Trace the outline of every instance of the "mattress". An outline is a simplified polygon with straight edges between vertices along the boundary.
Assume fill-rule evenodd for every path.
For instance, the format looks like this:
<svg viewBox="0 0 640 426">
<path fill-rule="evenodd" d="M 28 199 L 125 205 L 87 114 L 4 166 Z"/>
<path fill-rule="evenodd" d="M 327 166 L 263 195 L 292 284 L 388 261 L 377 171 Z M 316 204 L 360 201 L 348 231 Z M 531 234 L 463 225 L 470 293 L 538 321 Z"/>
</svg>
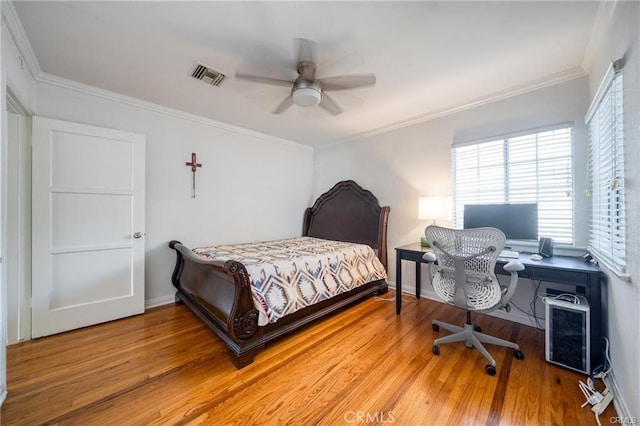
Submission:
<svg viewBox="0 0 640 426">
<path fill-rule="evenodd" d="M 387 278 L 387 272 L 370 246 L 361 244 L 306 237 L 252 243 L 193 248 L 195 254 L 209 260 L 233 260 L 241 262 L 245 267 L 251 278 L 254 305 L 259 313 L 258 324 L 262 326 L 273 322 L 296 311 L 353 289 L 369 282 Z"/>
</svg>

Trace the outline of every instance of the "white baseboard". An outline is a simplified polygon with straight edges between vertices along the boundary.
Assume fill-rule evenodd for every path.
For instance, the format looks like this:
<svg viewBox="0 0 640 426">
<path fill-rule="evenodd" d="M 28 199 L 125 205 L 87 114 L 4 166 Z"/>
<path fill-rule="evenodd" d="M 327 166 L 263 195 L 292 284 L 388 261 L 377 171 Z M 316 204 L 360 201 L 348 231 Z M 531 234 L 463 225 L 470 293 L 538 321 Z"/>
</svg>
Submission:
<svg viewBox="0 0 640 426">
<path fill-rule="evenodd" d="M 175 296 L 176 295 L 172 294 L 170 295 L 164 296 L 157 298 L 145 300 L 145 309 L 153 308 L 156 307 L 172 303 L 176 302 L 175 301 Z"/>
<path fill-rule="evenodd" d="M 632 416 L 628 407 L 622 396 L 614 375 L 612 370 L 612 372 L 608 373 L 605 379 L 606 386 L 612 390 L 614 397 L 613 402 L 618 418 L 625 419 L 629 419 L 636 418 Z"/>
</svg>

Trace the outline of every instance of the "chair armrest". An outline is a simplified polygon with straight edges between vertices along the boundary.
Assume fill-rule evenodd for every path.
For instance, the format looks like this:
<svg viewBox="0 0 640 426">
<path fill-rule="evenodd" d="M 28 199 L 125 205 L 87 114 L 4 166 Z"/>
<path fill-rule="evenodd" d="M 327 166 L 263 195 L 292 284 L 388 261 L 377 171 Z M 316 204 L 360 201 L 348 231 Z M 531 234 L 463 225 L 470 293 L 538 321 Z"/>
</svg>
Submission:
<svg viewBox="0 0 640 426">
<path fill-rule="evenodd" d="M 504 307 L 509 303 L 515 292 L 517 286 L 518 280 L 518 271 L 521 271 L 525 269 L 525 266 L 520 262 L 516 260 L 511 260 L 502 268 L 511 274 L 509 286 L 506 291 L 503 295 L 501 299 L 501 303 Z"/>
<path fill-rule="evenodd" d="M 437 258 L 435 254 L 431 252 L 427 252 L 422 256 L 423 260 L 427 261 L 428 262 L 436 262 L 437 260 Z"/>
<path fill-rule="evenodd" d="M 508 272 L 516 272 L 521 271 L 525 269 L 525 266 L 520 262 L 516 260 L 511 260 L 505 265 L 504 265 L 503 269 Z"/>
<path fill-rule="evenodd" d="M 428 275 L 431 283 L 433 283 L 433 280 L 435 272 L 435 265 L 437 260 L 437 256 L 432 252 L 426 252 L 422 257 L 424 261 L 428 262 Z"/>
</svg>

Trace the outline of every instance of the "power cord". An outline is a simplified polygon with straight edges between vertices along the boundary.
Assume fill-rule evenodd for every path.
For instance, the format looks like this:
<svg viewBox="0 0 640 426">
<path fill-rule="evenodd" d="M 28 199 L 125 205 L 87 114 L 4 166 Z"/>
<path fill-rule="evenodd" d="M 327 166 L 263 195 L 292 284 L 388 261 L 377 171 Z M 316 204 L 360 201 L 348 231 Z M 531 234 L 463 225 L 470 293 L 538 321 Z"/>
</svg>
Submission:
<svg viewBox="0 0 640 426">
<path fill-rule="evenodd" d="M 579 383 L 579 387 L 587 400 L 580 406 L 584 407 L 589 404 L 594 406 L 602 401 L 604 397 L 601 393 L 597 391 L 590 385 L 586 384 L 580 380 Z"/>
<path fill-rule="evenodd" d="M 536 325 L 535 329 L 540 332 L 544 332 L 544 327 L 540 324 L 539 320 L 544 321 L 544 317 L 538 317 L 537 312 L 537 306 L 536 302 L 540 292 L 540 288 L 543 280 L 535 280 L 532 276 L 531 281 L 534 288 L 534 296 L 529 306 L 535 320 Z"/>
<path fill-rule="evenodd" d="M 543 317 L 539 317 L 536 312 L 535 301 L 538 297 L 539 290 L 541 285 L 541 281 L 530 278 L 530 280 L 534 288 L 534 297 L 532 301 L 529 306 L 529 311 L 525 310 L 514 302 L 513 298 L 509 301 L 509 305 L 511 305 L 521 312 L 528 316 L 530 320 L 530 324 L 539 332 L 544 332 L 544 329 L 540 323 L 540 321 L 545 319 Z M 498 282 L 502 288 L 506 287 L 500 283 L 500 278 L 496 275 Z"/>
<path fill-rule="evenodd" d="M 582 405 L 582 408 L 590 404 L 596 420 L 597 424 L 601 426 L 599 417 L 605 410 L 614 398 L 613 392 L 609 389 L 605 380 L 606 376 L 612 369 L 611 361 L 609 355 L 609 343 L 608 338 L 603 336 L 604 347 L 603 352 L 604 356 L 604 360 L 603 364 L 595 368 L 592 373 L 588 378 L 586 384 L 579 380 L 579 387 L 585 396 L 586 400 Z M 597 379 L 601 379 L 605 387 L 601 392 L 596 390 L 595 383 Z"/>
<path fill-rule="evenodd" d="M 581 296 L 569 293 L 564 293 L 553 296 L 546 296 L 542 298 L 543 301 L 552 300 L 562 301 L 578 305 L 583 304 L 588 304 L 585 298 Z"/>
</svg>

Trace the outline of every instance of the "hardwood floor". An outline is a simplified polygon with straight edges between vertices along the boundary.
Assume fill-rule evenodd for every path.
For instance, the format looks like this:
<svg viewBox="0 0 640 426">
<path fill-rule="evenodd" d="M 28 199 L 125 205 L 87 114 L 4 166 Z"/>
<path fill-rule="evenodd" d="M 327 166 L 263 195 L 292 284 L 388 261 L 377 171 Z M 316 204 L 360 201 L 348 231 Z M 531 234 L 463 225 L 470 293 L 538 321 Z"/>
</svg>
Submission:
<svg viewBox="0 0 640 426">
<path fill-rule="evenodd" d="M 431 348 L 435 333 L 431 328 L 430 319 L 463 323 L 464 311 L 435 302 L 406 297 L 401 316 L 396 316 L 393 302 L 372 298 L 273 343 L 258 355 L 254 363 L 241 370 L 235 370 L 221 341 L 184 305 L 170 305 L 152 309 L 142 315 L 7 347 L 9 396 L 1 408 L 2 425 L 67 424 L 90 425 L 171 424 L 349 424 L 448 425 L 473 424 L 502 425 L 596 425 L 592 410 L 580 407 L 585 400 L 576 383 L 585 376 L 544 361 L 544 335 L 533 328 L 488 316 L 476 315 L 477 323 L 492 335 L 517 340 L 527 358 L 517 361 L 510 350 L 489 346 L 498 364 L 496 376 L 488 376 L 484 370 L 485 361 L 478 351 L 465 348 L 463 344 L 441 345 L 441 356 L 432 355 Z M 611 405 L 600 417 L 603 425 L 616 413 Z"/>
</svg>

